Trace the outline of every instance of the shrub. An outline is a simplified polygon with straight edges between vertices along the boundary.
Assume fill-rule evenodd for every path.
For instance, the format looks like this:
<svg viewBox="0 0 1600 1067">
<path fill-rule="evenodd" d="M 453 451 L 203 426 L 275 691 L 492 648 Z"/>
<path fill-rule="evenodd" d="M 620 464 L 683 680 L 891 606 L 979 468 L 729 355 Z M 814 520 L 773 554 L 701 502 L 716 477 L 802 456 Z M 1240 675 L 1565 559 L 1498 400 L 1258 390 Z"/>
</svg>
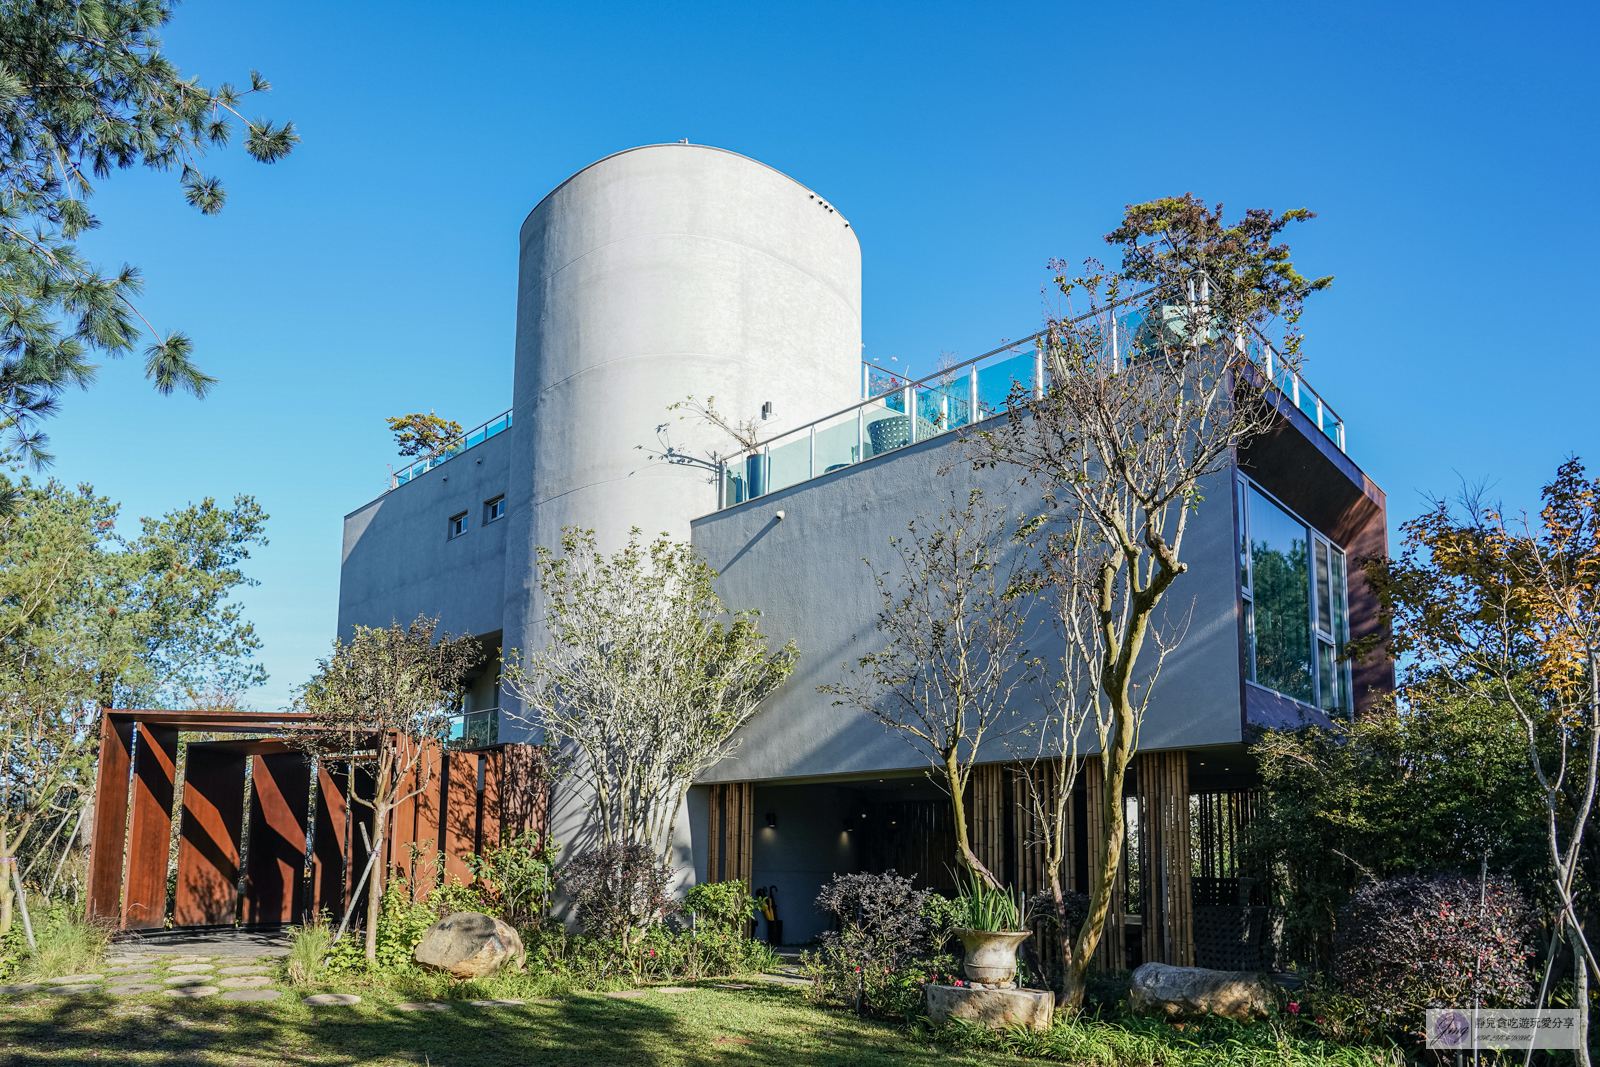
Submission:
<svg viewBox="0 0 1600 1067">
<path fill-rule="evenodd" d="M 376 941 L 376 967 L 383 971 L 407 971 L 416 967 L 413 954 L 423 934 L 437 919 L 432 903 L 412 901 L 409 889 L 403 880 L 393 877 L 386 884 L 382 894 Z M 330 968 L 336 972 L 367 971 L 371 969 L 366 959 L 363 941 L 352 926 L 341 941 L 332 947 Z"/>
<path fill-rule="evenodd" d="M 699 884 L 689 890 L 682 907 L 696 915 L 696 929 L 708 926 L 715 930 L 743 933 L 747 921 L 757 914 L 757 905 L 743 880 L 736 880 Z"/>
<path fill-rule="evenodd" d="M 882 875 L 867 874 L 835 875 L 816 898 L 818 909 L 833 914 L 840 928 L 821 935 L 822 949 L 802 956 L 802 972 L 813 980 L 808 994 L 817 1002 L 849 1005 L 862 1014 L 909 1016 L 921 1011 L 925 983 L 951 981 L 957 965 L 954 957 L 936 954 L 956 913 L 956 903 L 914 887 L 910 879 L 889 871 Z"/>
<path fill-rule="evenodd" d="M 464 856 L 488 914 L 493 914 L 514 926 L 541 921 L 546 911 L 552 886 L 551 870 L 557 850 L 555 843 L 530 830 L 516 836 L 505 835 L 500 845 L 486 849 L 484 856 Z"/>
<path fill-rule="evenodd" d="M 666 894 L 672 871 L 643 844 L 607 845 L 578 857 L 569 863 L 561 874 L 561 882 L 575 904 L 586 933 L 597 940 L 615 940 L 627 946 L 679 905 Z"/>
<path fill-rule="evenodd" d="M 1533 953 L 1529 941 L 1535 925 L 1532 912 L 1520 891 L 1509 880 L 1491 876 L 1484 885 L 1481 907 L 1479 879 L 1448 875 L 1430 877 L 1406 876 L 1363 885 L 1339 914 L 1335 940 L 1335 977 L 1346 993 L 1360 1002 L 1367 1014 L 1411 1026 L 1426 1007 L 1471 1004 L 1475 998 L 1488 1007 L 1525 1005 L 1532 995 L 1528 964 Z"/>
</svg>

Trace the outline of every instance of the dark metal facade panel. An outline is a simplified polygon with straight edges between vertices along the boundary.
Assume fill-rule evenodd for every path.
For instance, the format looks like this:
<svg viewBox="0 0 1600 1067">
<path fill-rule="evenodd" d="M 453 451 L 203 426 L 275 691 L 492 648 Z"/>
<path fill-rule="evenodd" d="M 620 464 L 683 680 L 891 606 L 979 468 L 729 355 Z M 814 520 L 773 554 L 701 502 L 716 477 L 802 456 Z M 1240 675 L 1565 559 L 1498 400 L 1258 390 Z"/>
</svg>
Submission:
<svg viewBox="0 0 1600 1067">
<path fill-rule="evenodd" d="M 502 780 L 503 750 L 484 753 L 485 759 L 483 770 L 483 789 L 479 797 L 478 831 L 475 853 L 482 855 L 486 850 L 499 846 L 501 840 Z"/>
<path fill-rule="evenodd" d="M 120 917 L 128 815 L 128 795 L 134 725 L 131 721 L 117 721 L 109 711 L 101 716 L 101 739 L 96 781 L 93 830 L 87 891 L 87 913 L 90 918 L 114 920 Z"/>
<path fill-rule="evenodd" d="M 178 730 L 170 726 L 152 725 L 141 722 L 138 727 L 134 759 L 131 819 L 123 911 L 123 927 L 133 929 L 161 928 L 164 924 L 166 907 L 166 876 L 169 856 Z"/>
<path fill-rule="evenodd" d="M 251 836 L 246 863 L 246 886 L 243 921 L 256 923 L 291 922 L 301 919 L 310 793 L 310 761 L 301 752 L 285 751 L 254 755 L 250 815 Z"/>
<path fill-rule="evenodd" d="M 227 924 L 237 920 L 240 849 L 243 821 L 247 755 L 229 742 L 192 742 L 187 745 L 174 916 L 177 926 Z"/>
</svg>

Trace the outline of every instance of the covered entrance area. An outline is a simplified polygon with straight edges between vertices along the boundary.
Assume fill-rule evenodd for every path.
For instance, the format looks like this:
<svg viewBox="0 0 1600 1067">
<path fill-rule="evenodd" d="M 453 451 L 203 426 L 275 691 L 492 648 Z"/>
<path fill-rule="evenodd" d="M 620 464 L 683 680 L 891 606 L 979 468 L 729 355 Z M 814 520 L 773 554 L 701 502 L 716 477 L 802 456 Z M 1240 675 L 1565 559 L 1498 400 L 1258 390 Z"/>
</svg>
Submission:
<svg viewBox="0 0 1600 1067">
<path fill-rule="evenodd" d="M 1096 967 L 1124 971 L 1147 961 L 1237 969 L 1268 966 L 1265 879 L 1251 877 L 1243 862 L 1242 837 L 1259 801 L 1259 779 L 1242 746 L 1140 753 L 1131 768 L 1123 801 L 1129 837 Z M 955 834 L 949 798 L 940 781 L 922 772 L 819 781 L 731 783 L 709 786 L 705 877 L 713 881 L 739 877 L 775 896 L 784 944 L 805 945 L 833 922 L 813 906 L 818 891 L 834 874 L 894 871 L 949 897 L 958 893 Z M 1028 799 L 1027 767 L 1020 763 L 990 763 L 975 768 L 965 801 L 974 847 L 983 863 L 1008 885 L 1030 896 L 1048 889 L 1041 842 Z M 1066 889 L 1088 893 L 1091 852 L 1099 848 L 1099 820 L 1088 817 L 1103 803 L 1099 759 L 1084 760 L 1071 800 Z M 1046 965 L 1060 962 L 1042 927 L 1032 940 Z"/>
</svg>

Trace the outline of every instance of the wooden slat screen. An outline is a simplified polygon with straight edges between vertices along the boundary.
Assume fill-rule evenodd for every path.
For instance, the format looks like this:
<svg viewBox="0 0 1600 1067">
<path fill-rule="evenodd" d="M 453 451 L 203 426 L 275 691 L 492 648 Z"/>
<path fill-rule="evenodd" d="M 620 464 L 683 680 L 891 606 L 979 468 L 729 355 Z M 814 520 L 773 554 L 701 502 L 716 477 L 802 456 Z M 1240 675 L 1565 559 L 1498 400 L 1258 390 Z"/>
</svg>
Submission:
<svg viewBox="0 0 1600 1067">
<path fill-rule="evenodd" d="M 708 840 L 708 881 L 743 880 L 748 887 L 752 882 L 753 815 L 753 782 L 714 784 L 710 789 Z"/>
<path fill-rule="evenodd" d="M 1193 908 L 1190 881 L 1191 871 L 1190 812 L 1188 792 L 1187 753 L 1181 750 L 1140 754 L 1137 777 L 1140 800 L 1141 844 L 1144 853 L 1143 952 L 1145 962 L 1160 962 L 1176 966 L 1193 966 L 1194 951 Z"/>
</svg>

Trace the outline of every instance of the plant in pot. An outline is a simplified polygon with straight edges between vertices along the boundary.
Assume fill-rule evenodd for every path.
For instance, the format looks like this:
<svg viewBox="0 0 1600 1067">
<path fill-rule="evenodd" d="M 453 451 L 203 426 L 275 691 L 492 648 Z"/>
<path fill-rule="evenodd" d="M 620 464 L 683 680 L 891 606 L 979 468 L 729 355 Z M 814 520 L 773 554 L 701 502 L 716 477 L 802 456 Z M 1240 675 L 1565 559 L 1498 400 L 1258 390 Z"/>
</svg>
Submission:
<svg viewBox="0 0 1600 1067">
<path fill-rule="evenodd" d="M 957 899 L 960 923 L 953 931 L 965 947 L 964 972 L 973 984 L 1001 988 L 1014 988 L 1017 971 L 1016 949 L 1032 932 L 1021 928 L 1023 921 L 1017 902 L 1006 890 L 987 886 L 974 874 L 965 893 Z"/>
</svg>

